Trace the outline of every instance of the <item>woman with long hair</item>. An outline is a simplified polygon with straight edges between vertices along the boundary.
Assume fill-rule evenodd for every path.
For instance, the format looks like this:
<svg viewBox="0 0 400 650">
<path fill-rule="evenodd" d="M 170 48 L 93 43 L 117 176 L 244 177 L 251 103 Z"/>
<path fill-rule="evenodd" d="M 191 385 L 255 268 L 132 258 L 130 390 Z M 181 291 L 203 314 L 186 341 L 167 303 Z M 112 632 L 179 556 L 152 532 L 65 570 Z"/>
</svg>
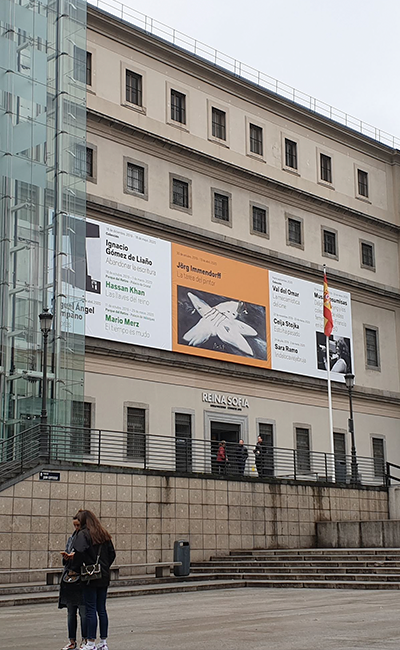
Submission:
<svg viewBox="0 0 400 650">
<path fill-rule="evenodd" d="M 74 547 L 75 551 L 72 564 L 73 570 L 80 572 L 81 567 L 95 564 L 98 556 L 101 569 L 101 577 L 83 583 L 83 593 L 86 610 L 87 636 L 88 640 L 83 650 L 108 650 L 107 640 L 108 630 L 108 617 L 106 607 L 107 592 L 110 580 L 110 567 L 116 558 L 115 550 L 109 533 L 102 525 L 94 513 L 89 510 L 81 510 L 73 517 L 80 522 L 80 528 L 74 540 Z M 96 647 L 95 643 L 97 631 L 97 617 L 99 621 L 100 633 L 100 642 Z"/>
</svg>

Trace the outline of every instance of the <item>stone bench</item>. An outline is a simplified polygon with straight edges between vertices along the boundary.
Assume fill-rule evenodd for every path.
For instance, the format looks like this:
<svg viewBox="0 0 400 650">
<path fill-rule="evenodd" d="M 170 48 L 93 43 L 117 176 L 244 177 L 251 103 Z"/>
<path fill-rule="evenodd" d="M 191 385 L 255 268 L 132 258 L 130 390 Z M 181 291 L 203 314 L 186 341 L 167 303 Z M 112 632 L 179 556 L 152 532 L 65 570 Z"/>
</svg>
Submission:
<svg viewBox="0 0 400 650">
<path fill-rule="evenodd" d="M 155 576 L 158 578 L 169 576 L 172 568 L 176 566 L 181 566 L 182 562 L 155 562 L 153 563 L 145 563 L 121 565 L 115 565 L 110 567 L 110 579 L 114 581 L 118 580 L 120 569 L 129 569 L 155 567 Z M 60 583 L 64 571 L 64 567 L 56 567 L 52 568 L 18 569 L 0 569 L 0 583 L 1 581 L 1 576 L 11 577 L 14 575 L 26 574 L 28 576 L 37 573 L 45 573 L 45 578 L 46 585 L 56 585 Z"/>
</svg>

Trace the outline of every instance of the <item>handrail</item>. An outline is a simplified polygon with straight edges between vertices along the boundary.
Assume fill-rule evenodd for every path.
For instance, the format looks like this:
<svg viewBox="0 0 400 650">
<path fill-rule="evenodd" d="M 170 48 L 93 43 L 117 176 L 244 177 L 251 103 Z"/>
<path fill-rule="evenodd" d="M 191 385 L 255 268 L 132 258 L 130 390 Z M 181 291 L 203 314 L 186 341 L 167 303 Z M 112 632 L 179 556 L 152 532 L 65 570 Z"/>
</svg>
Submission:
<svg viewBox="0 0 400 650">
<path fill-rule="evenodd" d="M 222 478 L 257 478 L 261 480 L 287 480 L 349 485 L 387 486 L 388 480 L 384 464 L 378 466 L 375 459 L 367 457 L 357 457 L 358 474 L 355 482 L 351 456 L 335 455 L 325 452 L 262 445 L 261 454 L 255 454 L 257 448 L 252 444 L 247 445 L 247 455 L 243 456 L 237 443 L 226 443 L 226 458 L 222 461 L 218 454 L 219 441 L 121 431 L 52 425 L 37 425 L 0 442 L 0 485 L 39 464 L 69 464 L 89 467 L 112 466 L 119 469 L 153 470 L 181 475 L 200 474 L 213 475 Z"/>
<path fill-rule="evenodd" d="M 389 133 L 351 115 L 289 85 L 207 45 L 132 8 L 125 5 L 118 0 L 88 0 L 88 2 L 96 7 L 136 26 L 146 32 L 171 43 L 176 46 L 208 61 L 208 62 L 290 101 L 341 125 L 358 132 L 364 136 L 394 149 L 400 149 L 400 139 Z"/>
</svg>

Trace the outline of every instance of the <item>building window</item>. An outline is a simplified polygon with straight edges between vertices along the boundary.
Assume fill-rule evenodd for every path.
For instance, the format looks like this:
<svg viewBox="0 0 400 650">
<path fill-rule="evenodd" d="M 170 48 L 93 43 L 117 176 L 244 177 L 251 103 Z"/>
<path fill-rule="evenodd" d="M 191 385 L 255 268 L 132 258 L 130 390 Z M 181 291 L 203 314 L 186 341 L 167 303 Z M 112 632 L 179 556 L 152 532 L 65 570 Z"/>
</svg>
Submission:
<svg viewBox="0 0 400 650">
<path fill-rule="evenodd" d="M 186 124 L 186 96 L 178 91 L 171 90 L 171 120 L 178 122 L 182 124 Z"/>
<path fill-rule="evenodd" d="M 374 246 L 375 245 L 365 242 L 361 242 L 361 266 L 371 269 L 375 269 Z"/>
<path fill-rule="evenodd" d="M 185 209 L 189 209 L 189 183 L 175 178 L 172 178 L 172 201 L 173 205 Z"/>
<path fill-rule="evenodd" d="M 92 54 L 81 48 L 74 46 L 73 77 L 75 80 L 90 86 L 92 82 Z"/>
<path fill-rule="evenodd" d="M 214 107 L 212 107 L 212 136 L 221 140 L 226 140 L 226 114 L 225 112 Z"/>
<path fill-rule="evenodd" d="M 251 152 L 261 156 L 263 155 L 263 132 L 262 128 L 254 124 L 250 124 L 250 150 Z"/>
<path fill-rule="evenodd" d="M 303 246 L 302 227 L 302 221 L 298 219 L 287 217 L 287 244 L 301 247 Z"/>
<path fill-rule="evenodd" d="M 368 173 L 359 169 L 357 171 L 358 195 L 363 197 L 368 198 L 369 194 L 368 183 Z"/>
<path fill-rule="evenodd" d="M 273 446 L 273 424 L 269 423 L 258 422 L 258 435 L 262 437 L 264 443 L 267 447 L 272 448 Z"/>
<path fill-rule="evenodd" d="M 126 454 L 128 458 L 138 460 L 145 460 L 146 452 L 146 437 L 145 435 L 146 413 L 145 409 L 131 407 L 127 407 L 127 443 Z"/>
<path fill-rule="evenodd" d="M 366 361 L 366 365 L 368 368 L 372 368 L 376 369 L 379 368 L 379 356 L 378 337 L 378 333 L 376 329 L 369 327 L 365 327 L 365 339 Z"/>
<path fill-rule="evenodd" d="M 70 448 L 72 454 L 86 455 L 90 454 L 91 448 L 92 409 L 92 404 L 89 402 L 72 401 L 71 422 L 71 444 Z"/>
<path fill-rule="evenodd" d="M 267 209 L 254 205 L 252 205 L 252 216 L 251 231 L 254 233 L 266 235 L 268 234 Z"/>
<path fill-rule="evenodd" d="M 127 189 L 132 192 L 143 195 L 145 192 L 145 172 L 144 168 L 138 165 L 127 162 Z"/>
<path fill-rule="evenodd" d="M 289 139 L 285 139 L 285 166 L 297 170 L 298 166 L 297 153 L 297 143 Z"/>
<path fill-rule="evenodd" d="M 94 155 L 93 148 L 77 145 L 75 149 L 74 168 L 74 174 L 83 178 L 94 178 Z"/>
<path fill-rule="evenodd" d="M 332 183 L 332 158 L 324 154 L 320 154 L 320 174 L 321 180 L 328 183 Z"/>
<path fill-rule="evenodd" d="M 336 232 L 328 230 L 323 229 L 323 254 L 337 258 L 337 236 Z"/>
<path fill-rule="evenodd" d="M 126 70 L 126 101 L 137 106 L 142 106 L 142 76 L 129 70 Z"/>
<path fill-rule="evenodd" d="M 380 478 L 385 476 L 385 463 L 384 442 L 384 438 L 380 438 L 372 437 L 372 446 L 374 467 L 374 471 L 375 477 Z"/>
<path fill-rule="evenodd" d="M 310 443 L 310 434 L 309 429 L 302 427 L 296 427 L 295 434 L 296 432 L 296 471 L 300 473 L 309 473 L 311 470 Z"/>
<path fill-rule="evenodd" d="M 230 221 L 229 204 L 229 196 L 215 192 L 214 195 L 214 219 L 221 221 L 228 222 Z"/>
<path fill-rule="evenodd" d="M 188 472 L 192 472 L 192 417 L 190 414 L 182 413 L 175 413 L 175 442 L 176 464 L 176 471 Z"/>
</svg>

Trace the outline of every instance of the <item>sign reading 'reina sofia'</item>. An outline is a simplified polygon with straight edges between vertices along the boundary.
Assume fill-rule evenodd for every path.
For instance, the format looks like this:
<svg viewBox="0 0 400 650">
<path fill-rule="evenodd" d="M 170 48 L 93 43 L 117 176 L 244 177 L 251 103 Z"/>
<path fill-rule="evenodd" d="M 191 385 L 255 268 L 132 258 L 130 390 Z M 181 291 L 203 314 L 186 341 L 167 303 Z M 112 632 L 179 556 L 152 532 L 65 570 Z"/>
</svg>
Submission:
<svg viewBox="0 0 400 650">
<path fill-rule="evenodd" d="M 353 360 L 350 294 L 330 288 L 334 327 L 327 350 L 323 324 L 323 301 L 322 274 L 320 284 L 288 276 L 262 268 L 104 223 L 86 220 L 86 284 L 85 331 L 88 336 L 242 364 L 325 379 L 328 362 L 332 380 L 343 381 L 346 372 L 354 372 Z M 244 399 L 227 396 L 225 401 L 203 400 L 220 408 L 248 408 Z M 71 317 L 77 317 L 77 307 Z"/>
<path fill-rule="evenodd" d="M 230 395 L 226 395 L 221 393 L 209 392 L 202 392 L 202 401 L 207 403 L 215 407 L 222 408 L 226 408 L 236 410 L 240 410 L 243 408 L 249 408 L 249 402 L 247 398 Z"/>
</svg>

